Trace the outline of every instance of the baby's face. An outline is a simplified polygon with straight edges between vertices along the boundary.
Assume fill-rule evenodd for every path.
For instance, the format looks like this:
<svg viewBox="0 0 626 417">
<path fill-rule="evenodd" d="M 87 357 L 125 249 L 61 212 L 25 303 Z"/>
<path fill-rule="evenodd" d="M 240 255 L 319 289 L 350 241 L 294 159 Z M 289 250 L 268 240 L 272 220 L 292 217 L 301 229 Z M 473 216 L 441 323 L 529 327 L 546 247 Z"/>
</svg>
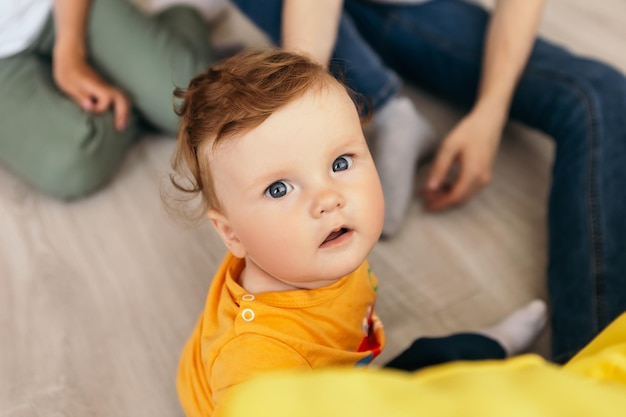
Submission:
<svg viewBox="0 0 626 417">
<path fill-rule="evenodd" d="M 311 91 L 278 111 L 252 131 L 221 144 L 209 156 L 216 192 L 239 249 L 233 253 L 246 256 L 247 274 L 264 274 L 263 279 L 273 279 L 297 288 L 316 288 L 328 285 L 357 268 L 367 256 L 377 241 L 382 230 L 384 206 L 381 185 L 371 156 L 364 138 L 356 108 L 346 92 L 337 85 L 332 84 L 320 90 Z"/>
</svg>

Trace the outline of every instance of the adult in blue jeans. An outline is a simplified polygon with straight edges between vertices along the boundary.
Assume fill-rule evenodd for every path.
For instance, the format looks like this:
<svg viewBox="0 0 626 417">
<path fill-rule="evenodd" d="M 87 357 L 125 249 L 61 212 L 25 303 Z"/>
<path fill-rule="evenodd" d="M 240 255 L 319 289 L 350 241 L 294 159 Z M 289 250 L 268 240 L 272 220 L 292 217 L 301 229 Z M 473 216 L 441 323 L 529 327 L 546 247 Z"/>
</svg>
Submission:
<svg viewBox="0 0 626 417">
<path fill-rule="evenodd" d="M 478 5 L 456 0 L 409 1 L 325 0 L 266 0 L 235 0 L 237 6 L 276 42 L 286 48 L 305 52 L 324 63 L 332 61 L 341 64 L 346 82 L 355 90 L 372 98 L 375 109 L 383 108 L 396 94 L 400 86 L 398 74 L 412 83 L 469 108 L 468 113 L 443 140 L 430 173 L 423 198 L 427 209 L 438 211 L 463 203 L 488 184 L 503 128 L 509 117 L 548 134 L 556 144 L 548 211 L 549 254 L 548 287 L 552 313 L 552 359 L 560 363 L 565 362 L 626 308 L 626 125 L 626 77 L 606 63 L 575 55 L 559 46 L 535 36 L 543 7 L 543 0 L 508 0 L 498 2 L 490 14 Z M 447 185 L 444 180 L 452 165 L 458 165 L 459 174 L 453 183 Z"/>
</svg>

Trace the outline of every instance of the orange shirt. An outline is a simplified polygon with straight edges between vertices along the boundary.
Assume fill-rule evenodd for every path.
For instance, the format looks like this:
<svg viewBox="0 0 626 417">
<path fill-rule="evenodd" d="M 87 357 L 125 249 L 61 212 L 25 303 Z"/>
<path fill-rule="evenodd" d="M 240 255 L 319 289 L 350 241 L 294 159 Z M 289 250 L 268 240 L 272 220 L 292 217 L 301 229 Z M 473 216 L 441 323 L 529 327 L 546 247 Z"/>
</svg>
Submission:
<svg viewBox="0 0 626 417">
<path fill-rule="evenodd" d="M 236 282 L 244 266 L 244 261 L 228 253 L 225 258 L 211 285 L 205 308 L 192 335 L 182 353 L 177 382 L 179 398 L 188 417 L 206 417 L 212 415 L 220 398 L 227 389 L 265 371 L 280 369 L 312 369 L 331 366 L 358 366 L 367 364 L 382 351 L 385 340 L 382 325 L 373 311 L 378 287 L 376 278 L 366 261 L 355 271 L 327 287 L 311 290 L 298 290 L 249 294 Z"/>
</svg>

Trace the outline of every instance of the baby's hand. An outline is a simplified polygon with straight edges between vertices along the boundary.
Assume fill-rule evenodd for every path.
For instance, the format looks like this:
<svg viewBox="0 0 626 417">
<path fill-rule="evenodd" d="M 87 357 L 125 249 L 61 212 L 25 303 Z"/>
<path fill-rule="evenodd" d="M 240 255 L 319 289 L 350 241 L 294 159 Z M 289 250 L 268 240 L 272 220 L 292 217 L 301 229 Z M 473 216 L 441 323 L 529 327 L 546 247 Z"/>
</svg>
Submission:
<svg viewBox="0 0 626 417">
<path fill-rule="evenodd" d="M 54 79 L 59 89 L 65 93 L 83 109 L 90 112 L 101 113 L 113 107 L 115 119 L 115 126 L 118 131 L 124 130 L 127 123 L 130 106 L 130 102 L 120 90 L 105 82 L 86 62 L 81 54 L 57 48 L 54 52 L 53 63 L 53 71 Z"/>
</svg>

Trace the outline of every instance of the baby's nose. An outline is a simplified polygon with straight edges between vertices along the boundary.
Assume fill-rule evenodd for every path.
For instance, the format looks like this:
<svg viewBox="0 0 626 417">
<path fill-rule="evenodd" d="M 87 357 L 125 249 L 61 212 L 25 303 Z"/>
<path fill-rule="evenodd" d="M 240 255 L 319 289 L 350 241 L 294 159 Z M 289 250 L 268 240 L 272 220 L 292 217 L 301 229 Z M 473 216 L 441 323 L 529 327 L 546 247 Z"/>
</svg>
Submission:
<svg viewBox="0 0 626 417">
<path fill-rule="evenodd" d="M 315 197 L 314 201 L 312 205 L 312 215 L 315 217 L 319 217 L 323 215 L 331 212 L 337 209 L 342 208 L 345 204 L 345 199 L 342 193 L 337 190 L 330 188 L 325 188 L 318 193 Z"/>
</svg>

